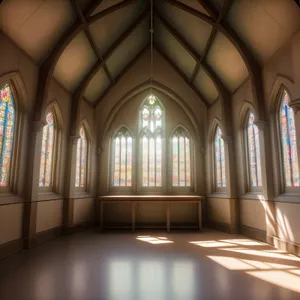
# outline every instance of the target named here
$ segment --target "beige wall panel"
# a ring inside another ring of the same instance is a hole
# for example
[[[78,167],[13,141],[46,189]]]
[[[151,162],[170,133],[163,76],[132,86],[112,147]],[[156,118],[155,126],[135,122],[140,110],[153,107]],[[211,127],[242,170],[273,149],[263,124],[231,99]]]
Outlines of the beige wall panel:
[[[216,222],[226,223],[230,223],[230,200],[225,198],[207,198],[207,204],[208,218],[213,221]]]
[[[194,69],[196,65],[196,62],[192,56],[186,50],[172,35],[157,18],[154,21],[155,27],[154,29],[157,34],[154,37],[155,42],[162,51],[162,52],[166,54],[181,71],[189,78],[191,78]]]
[[[80,32],[72,41],[66,48],[60,57],[55,67],[54,72],[54,76],[68,91],[73,91],[88,72],[96,61],[96,57],[92,49],[88,40],[83,32]]]
[[[188,224],[197,223],[198,221],[198,204],[192,204],[194,203],[189,204],[185,204],[173,203],[175,204],[170,204],[170,214],[171,224]]]
[[[55,44],[60,36],[65,32],[69,25],[75,18],[72,7],[70,2],[66,1],[56,1],[48,0],[44,1],[34,0],[19,0],[15,1],[5,1],[0,8],[0,25],[5,32],[23,49],[36,61],[40,61]],[[19,15],[21,19],[17,20]]]
[[[240,217],[241,225],[243,225],[266,231],[266,224],[265,211],[263,206],[261,202],[260,201],[252,200],[248,200],[242,199],[239,201],[240,205]]]
[[[219,32],[216,37],[214,42],[212,45],[207,57],[207,62],[220,77],[230,91],[234,91],[248,76],[248,72],[244,62],[241,56],[232,43],[223,34]]]
[[[300,204],[292,203],[282,203],[276,202],[275,205],[277,224],[278,235],[281,239],[299,244],[300,244],[300,222],[299,218],[300,214]]]
[[[40,232],[61,226],[62,226],[63,206],[63,200],[50,200],[52,201],[48,201],[38,202],[37,207],[37,216],[36,233]]]
[[[212,27],[211,25],[197,17],[190,14],[164,1],[157,1],[158,6],[163,15],[172,26],[190,43],[199,54],[203,54],[206,44],[209,38]],[[207,14],[203,8],[197,0],[186,0],[181,2],[198,10]]]
[[[156,204],[148,203],[139,203],[137,204],[136,205],[136,223],[139,224],[159,224],[163,223],[166,224],[166,204],[162,203],[161,204],[155,203]]]
[[[105,73],[103,68],[101,68],[95,75],[90,82],[85,91],[84,96],[88,100],[92,103],[95,103],[96,101],[100,96],[106,89],[109,86],[110,82],[106,74]]]
[[[0,206],[0,245],[17,239],[21,238],[22,234],[23,214],[23,204],[12,204],[10,205],[4,205]]]
[[[111,224],[131,224],[132,218],[132,210],[131,203],[107,203],[109,204],[104,204],[104,223]]]
[[[93,220],[94,214],[94,200],[91,198],[86,198],[84,199],[75,199],[74,202],[74,225],[78,225],[82,224],[89,223]]]
[[[112,13],[98,20],[90,25],[90,30],[92,35],[101,54],[105,54],[108,50],[118,38],[123,33],[134,23],[139,15],[144,11],[145,5],[145,1],[135,1],[130,5],[126,6],[125,8],[119,9]],[[103,1],[98,7],[93,14],[96,12],[102,11],[105,6],[108,7],[108,5],[114,5],[116,1]]]
[[[195,79],[194,83],[198,89],[204,96],[208,101],[210,103],[214,102],[217,99],[218,95],[218,91],[214,83],[213,82],[203,69],[204,68],[201,68],[198,73]]]

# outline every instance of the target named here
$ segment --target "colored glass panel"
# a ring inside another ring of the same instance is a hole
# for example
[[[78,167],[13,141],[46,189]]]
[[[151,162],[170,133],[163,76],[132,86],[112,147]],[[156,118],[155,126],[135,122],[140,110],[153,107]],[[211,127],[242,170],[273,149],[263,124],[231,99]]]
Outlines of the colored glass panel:
[[[250,183],[252,187],[261,187],[262,185],[261,169],[260,160],[259,138],[259,133],[258,128],[254,123],[254,117],[253,112],[249,114],[247,129],[247,133],[248,153],[249,171],[250,179]]]
[[[53,112],[49,112],[46,116],[46,124],[43,129],[42,143],[41,156],[40,164],[39,185],[41,187],[50,187],[52,184],[53,157],[54,147],[54,117]]]
[[[8,83],[2,88],[0,90],[0,186],[9,186],[9,179],[11,163],[13,143],[14,136],[15,114],[14,101],[12,91]]]
[[[123,127],[116,135],[113,141],[113,147],[114,151],[113,158],[113,186],[121,186],[123,187],[132,185],[132,138],[127,131]]]
[[[289,105],[289,94],[284,90],[281,103],[280,114],[280,123],[281,141],[283,161],[284,172],[285,180],[285,185],[288,187],[300,187],[299,170],[298,159],[296,138],[295,121],[294,117],[294,113],[292,109]]]
[[[172,139],[172,146],[173,154],[172,152],[173,179],[172,177],[173,186],[191,186],[191,182],[190,149],[190,141],[187,137],[182,129],[178,129],[175,133]]]
[[[219,187],[226,187],[226,183],[225,164],[225,159],[224,142],[222,138],[222,132],[219,126],[218,126],[216,130],[214,145],[215,157],[215,168],[216,186]]]
[[[141,146],[142,160],[142,186],[146,186],[153,187],[162,185],[162,138],[161,134],[163,126],[163,111],[160,106],[154,95],[150,95],[147,100],[144,104],[141,110],[141,121],[140,119],[141,128],[139,128],[143,131],[142,138]]]
[[[80,137],[77,142],[77,151],[76,168],[75,187],[85,187],[86,183],[87,164],[88,154],[87,140],[85,130],[82,126],[79,132]]]

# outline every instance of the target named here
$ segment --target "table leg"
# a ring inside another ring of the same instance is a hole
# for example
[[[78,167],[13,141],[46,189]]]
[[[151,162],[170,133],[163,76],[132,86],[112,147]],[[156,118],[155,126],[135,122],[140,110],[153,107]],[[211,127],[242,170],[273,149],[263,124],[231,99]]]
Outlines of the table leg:
[[[133,200],[132,203],[132,232],[136,231],[135,230],[135,222],[136,214],[135,207],[136,205],[134,204],[136,204]]]
[[[170,205],[168,202],[167,207],[167,221],[166,219],[167,223],[167,232],[170,232]]]
[[[199,231],[202,231],[202,205],[201,200],[198,204],[198,217]]]
[[[101,200],[100,209],[100,230],[103,231],[103,227],[104,219],[103,221],[104,209],[104,204]]]

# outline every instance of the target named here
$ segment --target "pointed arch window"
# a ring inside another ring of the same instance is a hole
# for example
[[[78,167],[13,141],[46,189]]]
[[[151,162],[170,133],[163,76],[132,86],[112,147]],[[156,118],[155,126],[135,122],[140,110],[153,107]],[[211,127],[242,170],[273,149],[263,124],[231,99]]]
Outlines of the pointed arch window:
[[[164,111],[162,107],[159,102],[154,95],[150,95],[144,103],[140,111],[140,141],[142,157],[141,156],[142,164],[141,168],[142,180],[142,187],[162,187],[162,164],[163,140],[164,118]]]
[[[12,161],[12,155],[14,136],[15,121],[16,119],[15,114],[16,116],[14,100],[12,90],[9,84],[5,84],[0,90],[0,186],[7,186],[9,185]]]
[[[297,149],[296,136],[295,121],[293,109],[289,105],[290,97],[287,91],[283,89],[279,114],[280,126],[280,136],[282,152],[282,157],[284,173],[285,185],[287,187],[300,187],[299,170],[298,158]]]
[[[250,112],[248,116],[247,127],[246,132],[247,130],[247,142],[249,174],[250,183],[251,187],[261,187],[262,185],[261,166],[260,158],[259,137],[259,132],[258,128],[254,123],[254,116],[252,112]]]
[[[52,185],[54,154],[56,129],[55,122],[55,112],[52,110],[47,113],[46,118],[46,124],[43,128],[42,144],[40,164],[39,185],[41,187],[51,187]]]
[[[217,126],[215,134],[214,142],[214,146],[215,166],[215,173],[216,187],[219,188],[226,187],[226,183],[225,164],[225,157],[224,146],[224,142],[222,138],[222,132],[219,126]]]
[[[133,141],[132,137],[130,133],[126,128],[121,128],[115,135],[113,139],[113,186],[118,187],[132,187],[132,163],[133,145]]]
[[[86,132],[84,126],[81,126],[79,132],[80,137],[77,142],[77,149],[76,166],[75,187],[79,187],[83,188],[86,187],[87,177],[87,172],[88,152],[88,144]]]
[[[187,187],[191,186],[191,149],[190,140],[187,135],[184,129],[178,128],[175,132],[172,137],[172,185],[176,187],[180,186],[181,187]]]

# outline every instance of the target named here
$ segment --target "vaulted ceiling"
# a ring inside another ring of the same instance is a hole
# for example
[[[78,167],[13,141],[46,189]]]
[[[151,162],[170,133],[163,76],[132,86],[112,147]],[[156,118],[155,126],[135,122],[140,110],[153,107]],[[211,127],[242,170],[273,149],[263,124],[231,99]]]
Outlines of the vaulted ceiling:
[[[81,91],[87,101],[95,105],[106,91],[114,85],[141,53],[150,46],[151,5],[149,0],[4,0],[0,7],[0,28],[39,65],[50,64],[53,69],[53,75],[69,92]],[[247,77],[249,72],[242,49],[247,49],[246,55],[251,55],[262,67],[272,56],[300,27],[300,11],[294,1],[290,0],[153,0],[154,48],[171,63],[175,69],[206,104],[211,104],[218,98],[220,86],[230,93],[234,92]]]

